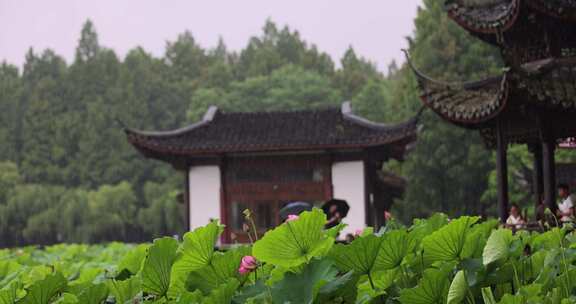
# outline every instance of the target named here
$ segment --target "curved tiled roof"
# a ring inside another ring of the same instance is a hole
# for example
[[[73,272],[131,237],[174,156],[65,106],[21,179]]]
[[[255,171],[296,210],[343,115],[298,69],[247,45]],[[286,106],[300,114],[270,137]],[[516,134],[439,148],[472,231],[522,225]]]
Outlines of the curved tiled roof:
[[[459,24],[469,30],[480,33],[496,33],[504,30],[513,24],[517,16],[520,5],[518,0],[477,0],[473,1],[467,0],[452,0],[446,2],[446,8],[450,17]]]
[[[517,79],[518,88],[524,90],[531,96],[530,102],[567,109],[576,109],[576,58],[568,58],[566,59],[555,59],[542,61],[524,65],[522,68],[523,75]]]
[[[526,2],[533,9],[545,14],[558,18],[570,20],[576,20],[576,0],[530,0]]]
[[[566,49],[570,52],[576,52],[572,37],[576,20],[576,0],[446,0],[445,5],[449,17],[472,34],[489,43],[507,50],[510,55],[518,60],[528,61],[535,57],[542,59],[548,56],[557,56]]]
[[[504,107],[507,101],[508,89],[508,84],[506,80],[506,75],[499,77],[490,78],[482,81],[474,82],[449,84],[436,81],[419,74],[418,80],[421,91],[421,97],[424,103],[435,112],[446,119],[459,123],[474,124],[486,121],[498,114]]]
[[[422,101],[430,108],[444,118],[453,122],[474,125],[491,119],[504,109],[511,99],[516,104],[525,104],[558,110],[568,109],[572,111],[576,110],[576,57],[569,58],[549,59],[525,64],[514,69],[510,69],[501,76],[489,78],[480,81],[463,83],[446,83],[435,80],[423,74],[416,67],[415,68],[407,55],[407,61],[417,78],[420,89]]]
[[[494,119],[499,117],[506,121],[507,127],[507,137],[510,142],[521,143],[538,142],[541,136],[541,131],[538,125],[545,124],[555,138],[564,138],[576,135],[576,125],[573,121],[576,117],[576,58],[562,58],[545,60],[529,63],[509,70],[501,76],[486,79],[481,81],[457,84],[449,84],[430,79],[412,66],[420,87],[422,102],[443,118],[457,125],[473,129],[480,129],[480,132],[488,146],[495,146]]]
[[[412,63],[407,53],[406,54],[407,61],[416,76],[420,91],[420,98],[424,104],[445,119],[453,122],[471,126],[489,120],[499,113],[506,105],[509,90],[507,78],[507,74],[500,76],[485,79],[480,81],[461,83],[448,83],[435,80],[427,76],[418,70]]]
[[[147,154],[180,155],[211,155],[225,153],[287,151],[360,148],[384,145],[401,141],[413,141],[417,130],[417,120],[413,119],[397,125],[386,125],[372,122],[353,114],[348,103],[344,103],[341,109],[335,108],[312,110],[273,112],[237,112],[227,113],[211,108],[202,121],[182,129],[165,132],[147,132],[130,129],[125,130],[131,144]]]
[[[445,6],[449,16],[460,25],[471,31],[479,33],[489,33],[494,34],[505,31],[513,25],[522,9],[540,13],[551,17],[575,21],[576,19],[576,0],[446,0]],[[530,13],[526,11],[522,14],[526,15]]]

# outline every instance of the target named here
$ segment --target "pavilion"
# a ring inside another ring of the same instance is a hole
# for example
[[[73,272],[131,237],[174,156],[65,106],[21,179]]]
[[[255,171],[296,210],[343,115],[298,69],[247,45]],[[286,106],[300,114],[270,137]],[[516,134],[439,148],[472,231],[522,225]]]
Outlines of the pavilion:
[[[401,160],[416,140],[417,130],[417,118],[395,125],[386,125],[369,121],[352,113],[350,103],[346,102],[339,108],[273,112],[224,112],[214,107],[210,107],[201,121],[181,129],[162,132],[149,132],[125,129],[129,141],[143,156],[170,163],[175,169],[184,172],[186,178],[185,195],[186,212],[189,229],[205,225],[211,219],[219,218],[226,226],[222,241],[226,243],[248,241],[247,236],[242,230],[244,221],[242,211],[247,208],[253,210],[258,231],[262,233],[280,223],[279,210],[288,203],[295,201],[306,201],[318,206],[327,200],[334,198],[346,200],[351,207],[344,221],[348,226],[344,233],[351,233],[368,225],[379,227],[384,224],[384,211],[389,209],[393,199],[403,194],[405,181],[391,172],[383,171],[383,163],[390,159]]]
[[[412,66],[418,79],[422,102],[445,120],[458,126],[479,131],[488,148],[497,148],[498,193],[499,213],[501,220],[505,221],[508,215],[507,147],[511,144],[527,144],[534,156],[534,188],[536,203],[543,197],[549,209],[556,210],[556,180],[554,152],[560,143],[568,144],[576,134],[576,2],[565,0],[447,0],[445,4],[449,17],[474,36],[500,49],[506,68],[501,75],[473,82],[447,83],[431,79]]]

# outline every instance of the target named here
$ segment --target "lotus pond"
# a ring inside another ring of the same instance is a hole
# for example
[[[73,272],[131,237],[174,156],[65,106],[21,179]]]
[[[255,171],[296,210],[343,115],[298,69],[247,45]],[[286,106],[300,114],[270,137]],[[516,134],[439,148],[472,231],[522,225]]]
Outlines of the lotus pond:
[[[316,209],[289,221],[262,236],[254,236],[254,245],[234,246],[222,252],[214,249],[223,228],[216,221],[185,234],[182,241],[167,237],[154,240],[151,244],[134,245],[114,243],[106,245],[57,245],[40,249],[31,247],[0,250],[0,304],[17,303],[305,303],[400,303],[404,304],[451,303],[548,303],[553,304],[576,303],[576,239],[573,233],[557,228],[541,233],[523,231],[513,234],[510,230],[499,228],[496,220],[483,221],[477,217],[463,217],[449,221],[445,215],[438,214],[426,219],[415,220],[411,227],[389,227],[377,233],[368,228],[349,244],[336,244],[334,240],[342,225],[324,231],[325,214]]]

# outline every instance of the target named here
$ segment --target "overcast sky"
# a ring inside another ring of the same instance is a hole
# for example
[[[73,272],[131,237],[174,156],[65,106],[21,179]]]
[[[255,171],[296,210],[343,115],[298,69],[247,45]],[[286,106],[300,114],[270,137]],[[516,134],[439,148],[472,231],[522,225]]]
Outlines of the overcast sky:
[[[19,65],[23,63],[25,53],[30,46],[39,51],[49,47],[70,61],[74,54],[82,24],[89,18],[94,22],[102,45],[113,49],[122,57],[130,48],[140,46],[158,56],[162,55],[167,41],[172,41],[183,31],[190,30],[203,47],[213,47],[221,35],[230,49],[237,50],[246,46],[249,37],[259,34],[267,18],[271,18],[275,22],[298,30],[307,41],[314,43],[322,50],[339,59],[350,44],[359,54],[378,64],[381,70],[385,70],[389,62],[394,59],[402,61],[400,49],[406,46],[405,37],[412,33],[414,17],[421,0],[194,0],[92,0],[0,0],[0,60]]]

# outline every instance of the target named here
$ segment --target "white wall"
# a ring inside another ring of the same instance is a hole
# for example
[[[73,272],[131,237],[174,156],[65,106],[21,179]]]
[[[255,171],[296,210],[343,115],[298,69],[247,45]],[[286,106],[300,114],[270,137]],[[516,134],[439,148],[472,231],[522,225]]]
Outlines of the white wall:
[[[348,225],[341,234],[341,237],[345,237],[346,234],[353,233],[358,229],[362,229],[366,227],[365,216],[365,196],[364,173],[364,166],[362,161],[352,161],[348,162],[340,162],[332,164],[332,172],[333,194],[334,198],[346,200],[350,207],[349,213],[343,221]]]
[[[190,214],[190,226],[191,230],[208,224],[210,219],[220,219],[220,200],[221,178],[219,166],[195,166],[190,168],[189,173],[189,198],[190,206],[189,210]]]

